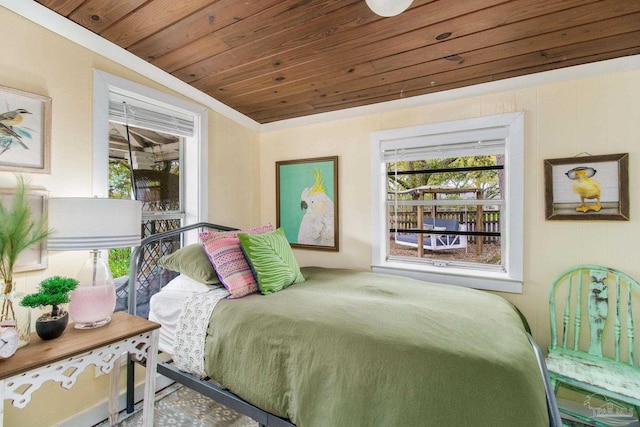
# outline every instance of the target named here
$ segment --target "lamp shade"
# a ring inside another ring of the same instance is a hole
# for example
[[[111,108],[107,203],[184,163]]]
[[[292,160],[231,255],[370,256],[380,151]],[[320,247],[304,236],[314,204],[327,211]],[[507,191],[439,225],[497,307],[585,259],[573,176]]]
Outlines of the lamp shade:
[[[54,231],[48,239],[48,249],[64,251],[85,250],[93,250],[136,246],[140,244],[141,224],[141,202],[133,200],[98,198],[49,198],[48,226]]]
[[[407,9],[411,4],[413,0],[366,0],[368,7],[375,13],[380,16],[387,17],[395,16],[401,13]]]

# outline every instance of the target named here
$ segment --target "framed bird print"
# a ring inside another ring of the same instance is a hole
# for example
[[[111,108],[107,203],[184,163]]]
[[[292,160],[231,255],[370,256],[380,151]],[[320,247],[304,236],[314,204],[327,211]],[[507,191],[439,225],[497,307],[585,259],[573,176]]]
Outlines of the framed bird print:
[[[284,161],[276,161],[276,203],[277,227],[282,227],[291,246],[297,248],[335,251],[339,251],[338,182],[338,156]]]
[[[0,170],[36,173],[50,173],[50,140],[51,118],[51,98],[5,87],[0,86]]]
[[[545,209],[546,219],[553,220],[629,220],[628,153],[592,156],[581,156],[566,158],[544,160],[545,190]]]

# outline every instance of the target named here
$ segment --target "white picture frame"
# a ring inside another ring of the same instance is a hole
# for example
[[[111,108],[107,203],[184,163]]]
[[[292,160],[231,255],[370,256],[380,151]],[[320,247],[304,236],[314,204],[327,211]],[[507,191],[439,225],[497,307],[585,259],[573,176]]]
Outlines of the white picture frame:
[[[50,173],[50,145],[51,123],[51,98],[11,88],[0,86],[0,171],[9,171],[35,173]]]

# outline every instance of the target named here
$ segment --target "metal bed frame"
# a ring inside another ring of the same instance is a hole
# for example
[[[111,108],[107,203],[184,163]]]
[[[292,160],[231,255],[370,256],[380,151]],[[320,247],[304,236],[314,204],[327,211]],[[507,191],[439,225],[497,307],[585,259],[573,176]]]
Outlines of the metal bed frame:
[[[130,278],[137,278],[129,281],[127,310],[130,314],[137,315],[138,307],[137,300],[139,295],[150,296],[147,294],[157,292],[171,279],[173,275],[162,275],[149,260],[150,255],[154,262],[162,256],[173,252],[182,246],[183,234],[188,231],[208,229],[222,231],[230,231],[234,228],[208,223],[199,223],[152,235],[141,240],[140,245],[133,250],[131,255]],[[209,381],[209,378],[200,378],[191,374],[176,369],[170,360],[165,362],[158,362],[157,367],[158,373],[178,383],[182,384],[207,397],[257,421],[261,427],[296,427],[291,422],[271,414],[243,400],[229,391]],[[135,382],[134,367],[135,361],[129,359],[127,366],[127,413],[132,413],[134,409],[134,394]],[[143,266],[147,271],[140,271]]]
[[[136,280],[129,280],[127,291],[127,310],[130,314],[137,315],[138,307],[137,298],[139,294],[149,297],[149,293],[157,293],[173,276],[162,274],[155,266],[154,262],[162,256],[173,252],[182,246],[184,233],[188,231],[208,229],[222,231],[231,231],[237,229],[230,227],[209,223],[199,223],[160,233],[144,238],[139,245],[132,251],[129,277]],[[296,427],[291,421],[273,415],[249,403],[227,390],[211,382],[209,378],[201,378],[179,370],[172,365],[172,360],[157,363],[157,368],[158,373],[240,413],[251,418],[259,423],[260,427]],[[556,400],[545,363],[544,355],[529,333],[528,337],[536,356],[545,388],[550,427],[563,427]],[[134,364],[139,362],[134,361],[130,358],[127,364],[127,413],[132,413],[134,409],[134,389],[135,385]],[[140,271],[142,266],[147,271]],[[152,262],[148,259],[152,255]]]

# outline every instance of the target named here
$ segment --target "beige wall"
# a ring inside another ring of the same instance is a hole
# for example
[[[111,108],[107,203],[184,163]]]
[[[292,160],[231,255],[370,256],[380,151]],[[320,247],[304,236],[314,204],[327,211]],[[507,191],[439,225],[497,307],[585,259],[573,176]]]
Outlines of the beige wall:
[[[502,294],[524,312],[540,345],[546,347],[549,341],[547,300],[550,282],[564,269],[577,264],[595,263],[619,269],[640,279],[640,265],[637,247],[640,236],[640,199],[637,195],[637,172],[640,168],[640,70],[635,70],[473,97],[362,117],[263,133],[260,137],[261,207],[261,222],[275,222],[275,161],[335,155],[339,155],[340,233],[340,253],[296,250],[296,255],[301,265],[333,266],[366,269],[370,267],[371,218],[370,209],[370,135],[373,131],[521,111],[525,111],[525,171],[524,290],[522,294]],[[583,152],[595,155],[630,152],[630,176],[631,222],[613,222],[545,221],[544,212],[543,159],[569,157]]]
[[[0,85],[52,97],[51,174],[24,174],[32,185],[44,187],[53,196],[92,196],[92,135],[93,69],[99,69],[164,92],[179,96],[156,83],[126,68],[88,50],[0,7],[0,34],[3,40],[11,40],[4,48],[0,60]],[[259,215],[258,180],[258,134],[210,110],[209,117],[209,221],[244,227],[258,222]],[[57,385],[48,385],[34,394],[32,402],[22,411],[5,404],[5,426],[46,426],[63,420],[82,410],[92,406],[106,397],[106,381],[104,376],[93,381],[93,369],[88,369],[72,390],[64,391]],[[75,276],[87,253],[49,253],[49,269],[43,271],[15,274],[18,290],[32,291],[43,278],[56,274]],[[12,187],[15,182],[14,173],[0,171],[0,187]],[[60,406],[61,401],[69,402]]]
[[[370,262],[371,222],[370,207],[370,135],[372,131],[518,111],[526,112],[525,181],[525,281],[523,294],[503,294],[520,307],[528,318],[541,345],[548,343],[547,296],[549,283],[559,271],[574,264],[595,263],[618,268],[636,277],[640,277],[636,240],[640,237],[639,200],[635,197],[640,145],[640,70],[634,70],[433,104],[402,110],[258,134],[212,111],[209,115],[209,220],[223,224],[246,227],[275,221],[275,161],[338,155],[340,180],[340,253],[296,250],[300,264],[369,269]],[[53,121],[51,150],[52,174],[27,174],[33,184],[44,187],[54,196],[85,196],[91,193],[92,70],[96,68],[165,92],[171,92],[146,78],[48,31],[0,7],[0,34],[7,40],[0,58],[0,85],[49,96],[53,99]],[[573,156],[582,152],[595,154],[630,152],[631,222],[586,222],[544,221],[543,159]],[[91,371],[83,375],[77,387],[67,392],[52,384],[35,393],[33,402],[22,411],[5,404],[5,425],[50,425],[103,400],[106,383],[103,376],[95,382]],[[17,275],[19,287],[29,291],[43,278],[53,274],[73,275],[86,255],[50,254],[48,270]],[[11,186],[14,181],[13,174],[0,171],[0,186]],[[59,405],[60,400],[79,403]]]

